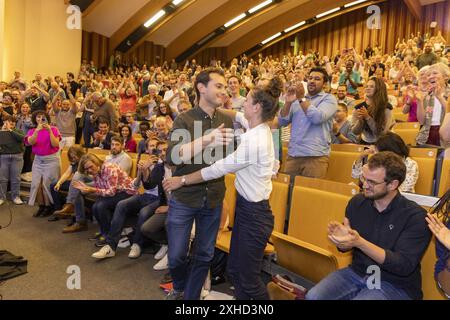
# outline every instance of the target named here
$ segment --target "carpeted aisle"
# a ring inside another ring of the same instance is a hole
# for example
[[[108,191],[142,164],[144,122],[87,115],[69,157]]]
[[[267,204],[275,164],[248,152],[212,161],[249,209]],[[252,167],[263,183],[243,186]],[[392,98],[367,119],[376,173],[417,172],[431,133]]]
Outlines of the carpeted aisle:
[[[151,268],[157,261],[153,259],[153,255],[145,254],[135,261],[128,258],[129,249],[118,249],[116,257],[102,261],[97,261],[89,256],[98,249],[87,239],[97,231],[97,226],[90,224],[89,231],[73,234],[62,234],[62,230],[68,221],[47,222],[47,218],[33,218],[32,215],[37,209],[27,206],[12,206],[13,218],[12,225],[5,229],[0,229],[0,250],[6,250],[17,256],[22,256],[28,260],[28,273],[0,284],[0,292],[4,300],[40,299],[47,300],[63,299],[78,300],[115,299],[138,300],[162,300],[165,296],[164,292],[159,288],[159,283],[166,271],[155,271]],[[68,290],[67,285],[67,280],[71,275],[66,272],[67,268],[73,265],[79,266],[81,271],[81,290]],[[0,225],[5,226],[9,220],[8,206],[5,204],[0,207]]]

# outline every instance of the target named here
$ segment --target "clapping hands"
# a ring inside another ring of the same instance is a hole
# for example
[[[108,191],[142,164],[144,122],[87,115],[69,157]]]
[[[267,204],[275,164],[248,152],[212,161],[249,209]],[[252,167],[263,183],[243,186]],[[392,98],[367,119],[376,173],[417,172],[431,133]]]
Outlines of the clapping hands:
[[[433,215],[429,214],[428,213],[426,219],[429,228],[436,237],[446,248],[450,250],[450,231],[438,218]]]
[[[351,229],[349,220],[346,217],[344,220],[344,224],[334,221],[330,222],[328,226],[328,238],[340,249],[345,251],[357,246],[360,237],[359,233],[355,230]]]

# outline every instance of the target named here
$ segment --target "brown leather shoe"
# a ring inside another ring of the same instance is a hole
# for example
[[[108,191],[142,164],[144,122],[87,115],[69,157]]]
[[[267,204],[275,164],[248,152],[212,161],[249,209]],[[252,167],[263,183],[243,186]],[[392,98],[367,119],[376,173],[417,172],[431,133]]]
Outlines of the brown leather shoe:
[[[59,218],[64,219],[66,219],[72,217],[74,214],[74,205],[70,203],[68,203],[64,205],[63,209],[54,212],[54,215]]]
[[[83,231],[87,231],[88,229],[88,225],[84,223],[79,223],[77,222],[69,226],[64,228],[62,232],[65,233],[74,233]]]

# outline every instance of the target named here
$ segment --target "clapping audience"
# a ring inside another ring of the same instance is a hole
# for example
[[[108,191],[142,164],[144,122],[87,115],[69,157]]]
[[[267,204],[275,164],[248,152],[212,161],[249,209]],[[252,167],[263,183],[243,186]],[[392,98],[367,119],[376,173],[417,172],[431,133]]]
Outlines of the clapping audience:
[[[442,36],[431,37],[418,34],[396,44],[395,52],[387,53],[377,46],[359,52],[354,48],[344,48],[328,58],[313,50],[277,57],[248,57],[244,55],[227,66],[214,59],[212,64],[221,68],[225,76],[226,89],[220,96],[221,106],[217,110],[231,116],[238,136],[248,130],[248,122],[243,113],[247,93],[277,77],[283,88],[276,110],[275,121],[269,123],[277,156],[282,141],[289,145],[283,173],[326,179],[332,144],[358,144],[367,146],[347,176],[360,180],[363,194],[355,197],[349,203],[344,224],[331,221],[328,232],[331,239],[341,251],[353,250],[353,262],[351,266],[324,279],[306,296],[311,299],[362,299],[366,298],[389,299],[421,298],[418,270],[420,259],[429,237],[423,212],[401,196],[399,192],[414,193],[421,169],[409,154],[411,146],[406,145],[400,134],[391,133],[399,121],[398,113],[408,114],[406,122],[418,122],[419,132],[415,140],[418,146],[450,147],[450,86],[449,51]],[[13,81],[0,81],[0,121],[2,137],[8,135],[11,140],[0,140],[0,206],[7,201],[8,181],[14,205],[22,204],[19,192],[21,173],[32,172],[29,206],[40,205],[35,217],[52,215],[49,220],[72,218],[72,223],[63,229],[63,233],[86,232],[91,214],[99,222],[100,232],[93,237],[99,250],[91,256],[100,259],[115,257],[128,216],[135,218],[129,258],[138,258],[144,250],[146,238],[161,246],[155,270],[168,269],[166,219],[169,211],[168,200],[173,196],[162,188],[163,180],[172,177],[172,169],[166,162],[166,151],[174,123],[185,117],[188,111],[198,106],[195,83],[196,77],[204,68],[194,60],[185,64],[166,63],[161,66],[127,64],[119,59],[114,68],[97,68],[93,63],[83,62],[78,73],[67,72],[66,80],[58,76],[44,78],[38,73],[29,84],[20,72],[15,72]],[[429,227],[439,240],[437,249],[436,280],[444,287],[439,275],[448,261],[448,191],[432,214],[427,217]],[[381,213],[388,215],[390,211],[400,211],[415,221],[405,229],[417,232],[416,239],[407,238],[406,233],[399,231],[399,237],[405,241],[386,238],[385,234],[366,225]],[[386,277],[385,290],[370,293],[360,289],[361,271],[369,262],[378,264]],[[70,165],[60,173],[60,154],[68,157]],[[367,206],[368,210],[358,219],[359,206]],[[339,291],[329,288],[339,282]],[[345,285],[338,281],[352,277]],[[235,147],[241,142],[237,137]]]

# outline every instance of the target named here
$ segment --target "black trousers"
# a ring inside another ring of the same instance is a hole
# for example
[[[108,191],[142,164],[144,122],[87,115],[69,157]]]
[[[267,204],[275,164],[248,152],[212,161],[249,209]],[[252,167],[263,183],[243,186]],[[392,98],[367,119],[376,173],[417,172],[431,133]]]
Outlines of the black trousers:
[[[262,263],[264,256],[264,251],[274,227],[274,218],[268,200],[257,202],[249,202],[238,193],[234,224],[232,231],[230,253],[228,263],[228,274],[232,283],[235,288],[235,295],[238,300],[269,300],[269,296],[267,292],[266,287],[261,277]]]

